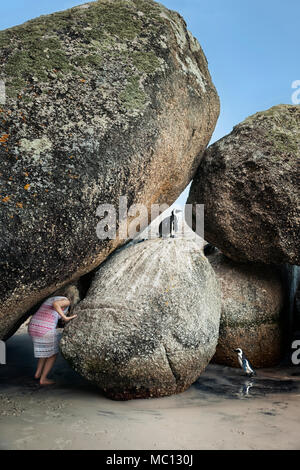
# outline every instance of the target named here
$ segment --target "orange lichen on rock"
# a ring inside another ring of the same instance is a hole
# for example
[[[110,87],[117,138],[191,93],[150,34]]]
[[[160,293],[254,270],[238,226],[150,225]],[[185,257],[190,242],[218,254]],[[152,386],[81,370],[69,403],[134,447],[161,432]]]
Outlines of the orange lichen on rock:
[[[3,143],[5,143],[8,139],[9,138],[9,134],[3,134],[0,138],[0,142]]]

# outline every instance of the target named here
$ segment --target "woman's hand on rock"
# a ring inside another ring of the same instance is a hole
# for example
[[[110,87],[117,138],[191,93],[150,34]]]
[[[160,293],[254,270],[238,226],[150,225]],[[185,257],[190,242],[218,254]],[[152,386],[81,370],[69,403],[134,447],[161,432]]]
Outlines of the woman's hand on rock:
[[[69,317],[65,317],[64,320],[66,322],[68,322],[73,319],[77,317],[77,315],[73,315]]]

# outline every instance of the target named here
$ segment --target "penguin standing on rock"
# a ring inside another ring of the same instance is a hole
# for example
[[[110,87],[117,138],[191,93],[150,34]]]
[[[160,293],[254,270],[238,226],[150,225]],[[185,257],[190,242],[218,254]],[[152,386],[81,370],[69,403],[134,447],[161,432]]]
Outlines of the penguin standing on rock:
[[[176,216],[174,210],[173,210],[170,217],[163,219],[159,226],[159,237],[162,238],[166,238],[169,236],[174,239],[175,235],[175,234],[178,230],[178,221]]]
[[[206,257],[216,252],[217,250],[217,248],[211,244],[209,243],[207,243],[204,247],[204,254]]]
[[[241,367],[243,369],[247,376],[251,377],[255,375],[257,375],[256,374],[251,364],[243,352],[242,349],[238,348],[233,351],[238,353],[238,360]]]

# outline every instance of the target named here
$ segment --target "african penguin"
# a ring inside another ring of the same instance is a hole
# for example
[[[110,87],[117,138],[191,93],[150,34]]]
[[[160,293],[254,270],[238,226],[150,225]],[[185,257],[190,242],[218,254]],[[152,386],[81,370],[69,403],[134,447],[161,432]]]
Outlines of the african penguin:
[[[217,250],[217,248],[211,244],[209,243],[207,243],[204,247],[204,254],[206,257],[216,252]]]
[[[243,352],[242,349],[238,348],[233,351],[238,353],[238,360],[241,367],[243,369],[247,376],[251,377],[255,375],[257,375],[256,374],[251,364]]]
[[[178,231],[178,221],[173,209],[170,217],[163,219],[159,226],[159,237],[161,238],[165,238],[170,235],[173,239],[174,238],[174,234]]]

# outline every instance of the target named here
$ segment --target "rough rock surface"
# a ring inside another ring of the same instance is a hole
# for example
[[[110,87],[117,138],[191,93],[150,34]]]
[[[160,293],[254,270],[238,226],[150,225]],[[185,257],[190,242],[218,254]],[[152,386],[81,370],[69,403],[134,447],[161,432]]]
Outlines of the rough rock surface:
[[[184,391],[198,378],[214,354],[218,339],[221,305],[220,289],[212,268],[196,243],[190,240],[169,238],[150,240],[127,247],[117,251],[99,268],[86,297],[74,310],[78,317],[65,327],[64,333],[60,344],[63,355],[77,372],[100,387],[108,396],[114,399],[142,398],[168,395]]]
[[[0,263],[0,338],[8,334],[14,323],[27,311],[55,289],[89,271],[103,261],[111,251],[123,242],[119,240],[100,240],[96,234],[97,217],[96,210],[100,203],[111,203],[118,209],[119,196],[127,196],[128,207],[133,204],[172,203],[191,180],[213,131],[219,112],[219,100],[208,71],[206,59],[198,42],[187,30],[185,22],[180,15],[151,0],[101,0],[35,19],[0,33],[0,78],[6,81],[6,103],[0,106],[0,169],[1,186]]]
[[[300,106],[280,105],[253,115],[234,128],[231,133],[208,148],[202,160],[191,188],[188,203],[205,204],[205,239],[222,250],[224,254],[237,261],[251,261],[280,264],[287,263],[300,265],[300,146]]]
[[[221,286],[222,296],[222,309],[220,326],[219,341],[213,361],[217,363],[235,367],[239,367],[234,349],[239,347],[243,349],[254,367],[270,367],[277,364],[280,360],[282,352],[283,331],[281,314],[284,303],[284,294],[281,282],[279,269],[265,265],[253,264],[254,263],[241,264],[234,262],[218,252],[208,257]]]

